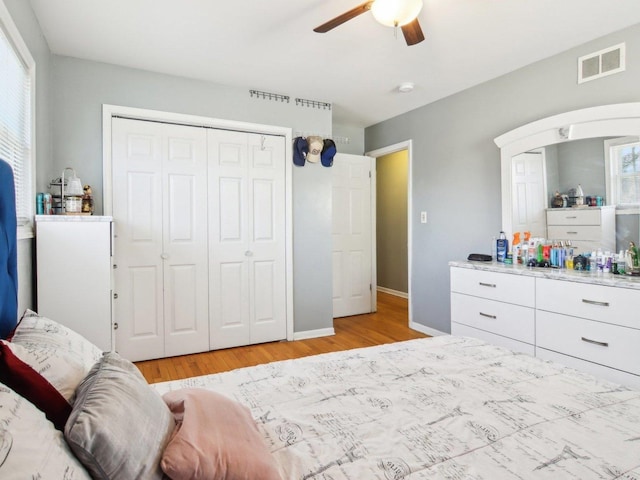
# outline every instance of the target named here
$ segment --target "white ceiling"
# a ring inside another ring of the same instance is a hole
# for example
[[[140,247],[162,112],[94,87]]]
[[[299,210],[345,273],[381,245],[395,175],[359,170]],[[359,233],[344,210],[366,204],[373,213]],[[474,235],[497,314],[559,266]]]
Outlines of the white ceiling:
[[[314,27],[360,4],[361,0],[30,0],[46,38],[53,53],[281,94],[332,103],[334,122],[362,126],[369,126],[617,30],[640,22],[640,0],[425,0],[419,19],[427,40],[414,46],[407,47],[400,31],[394,39],[394,29],[378,25],[369,11],[325,34],[313,33]],[[411,94],[398,94],[397,85],[409,81],[417,85]]]

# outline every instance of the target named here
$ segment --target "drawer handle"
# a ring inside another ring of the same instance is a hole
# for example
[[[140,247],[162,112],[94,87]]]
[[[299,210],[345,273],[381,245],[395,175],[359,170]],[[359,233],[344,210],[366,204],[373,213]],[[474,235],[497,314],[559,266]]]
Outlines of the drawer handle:
[[[480,316],[487,317],[485,318],[497,319],[497,316],[488,314],[481,312],[479,312]]]
[[[590,300],[586,299],[582,299],[582,302],[585,303],[592,305],[602,306],[607,307],[609,306],[609,302],[603,302]]]
[[[493,288],[496,288],[496,284],[491,284],[487,283],[479,282],[480,287],[481,286]]]
[[[581,340],[585,342],[601,346],[606,347],[610,346],[609,345],[608,342],[602,342],[594,340],[589,339],[584,337],[581,337]]]
[[[568,233],[566,234],[576,235],[579,233],[574,231],[569,231],[565,233]]]
[[[577,219],[577,216],[566,216],[566,219]]]

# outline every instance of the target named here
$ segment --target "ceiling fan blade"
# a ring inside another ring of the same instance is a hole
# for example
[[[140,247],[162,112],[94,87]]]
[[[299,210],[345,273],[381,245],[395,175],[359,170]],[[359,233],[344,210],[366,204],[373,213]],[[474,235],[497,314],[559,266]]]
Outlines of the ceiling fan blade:
[[[411,22],[401,27],[406,43],[410,46],[422,42],[425,38],[419,23],[418,17]]]
[[[370,10],[373,1],[368,1],[342,14],[315,28],[314,27],[314,31],[320,33],[325,33],[346,22]]]

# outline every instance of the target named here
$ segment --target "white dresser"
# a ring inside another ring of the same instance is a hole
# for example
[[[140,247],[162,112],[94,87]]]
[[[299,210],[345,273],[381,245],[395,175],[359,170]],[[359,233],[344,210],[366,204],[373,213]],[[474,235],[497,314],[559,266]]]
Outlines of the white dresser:
[[[37,299],[37,309],[38,313],[71,328],[105,351],[112,350],[112,218],[104,216],[88,216],[36,215]]]
[[[455,335],[472,336],[495,344],[567,365],[625,385],[640,387],[640,279],[617,275],[532,268],[492,263],[451,262],[451,332]]]
[[[593,252],[599,248],[605,251],[616,252],[615,233],[615,206],[604,206],[602,207],[572,208],[546,209],[547,226],[547,237],[551,240],[570,240],[577,253]]]

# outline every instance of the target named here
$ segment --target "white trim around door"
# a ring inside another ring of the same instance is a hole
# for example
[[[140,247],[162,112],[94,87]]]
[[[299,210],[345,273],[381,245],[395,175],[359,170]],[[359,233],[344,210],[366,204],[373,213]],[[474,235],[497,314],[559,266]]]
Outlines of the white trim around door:
[[[113,105],[103,104],[102,126],[103,130],[103,205],[104,215],[112,215],[113,188],[112,177],[112,117],[122,117],[126,118],[178,124],[261,134],[277,135],[285,137],[285,159],[292,158],[292,128],[212,118],[199,116]],[[293,217],[292,198],[292,161],[285,161],[285,176],[286,270],[286,292],[287,340],[294,341],[293,275],[293,232],[292,221]]]
[[[413,168],[412,153],[412,140],[410,139],[405,141],[367,152],[364,154],[375,159],[379,157],[407,149],[408,155],[407,197],[407,226],[408,256],[407,260],[408,266],[408,319],[409,327],[415,330],[421,331],[419,327],[424,327],[413,322],[412,295],[412,220],[413,213],[412,202],[412,172]],[[376,241],[375,234],[376,230],[375,217],[375,181],[372,185],[372,205],[374,206],[372,223],[373,221],[372,232],[373,240],[372,247],[374,256],[376,251]],[[372,298],[374,309],[377,301],[376,289],[374,287]],[[377,285],[377,272],[373,271],[373,285]],[[374,175],[372,179],[377,179]]]

